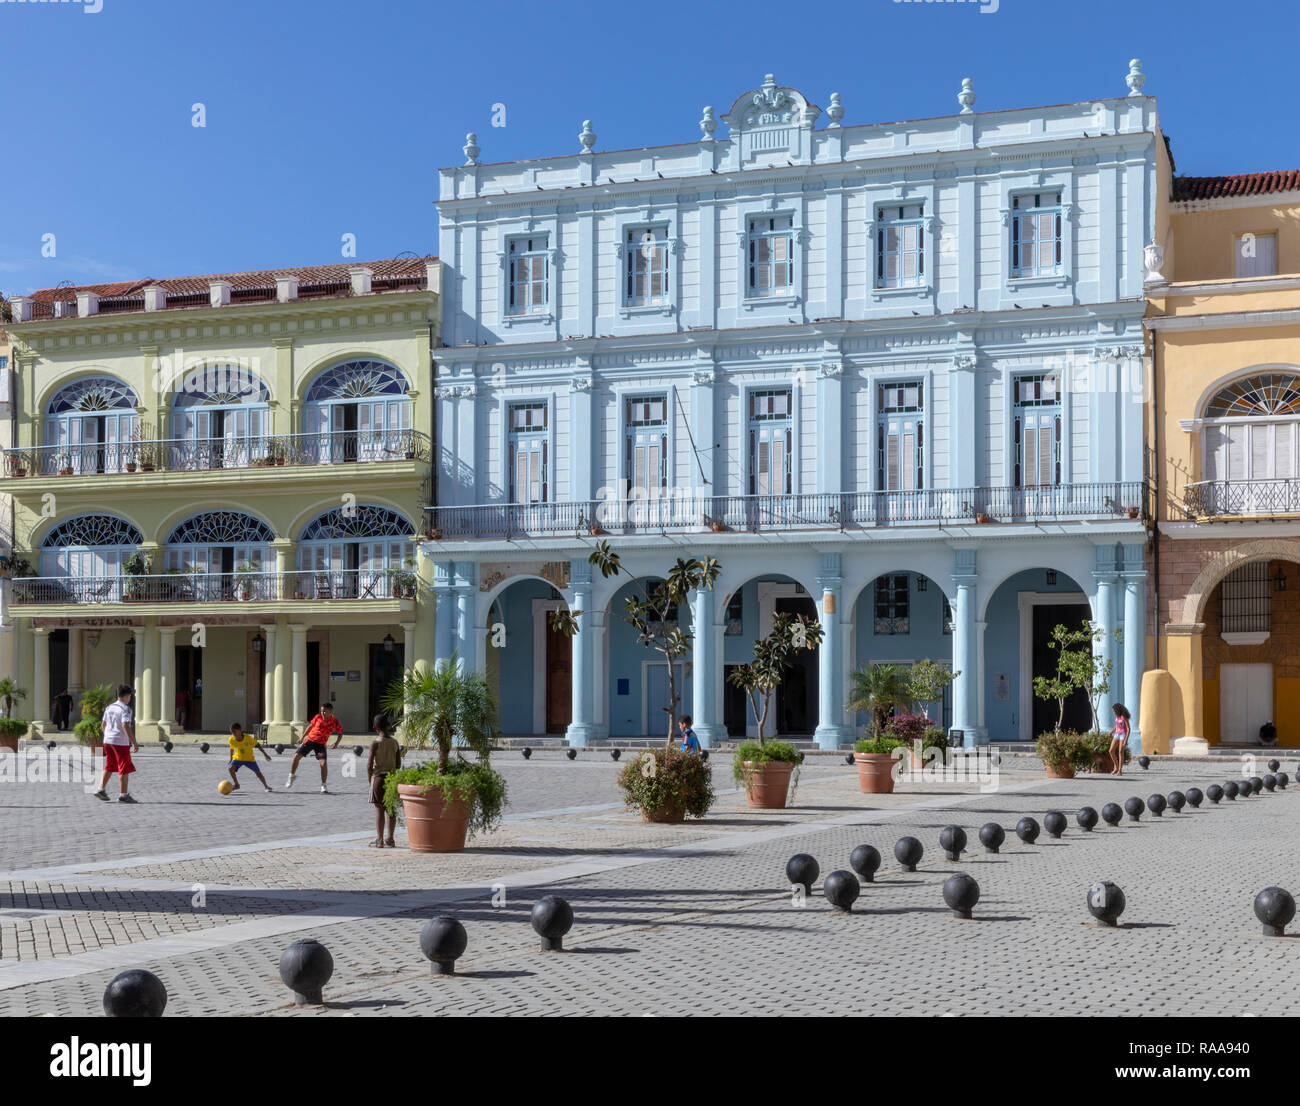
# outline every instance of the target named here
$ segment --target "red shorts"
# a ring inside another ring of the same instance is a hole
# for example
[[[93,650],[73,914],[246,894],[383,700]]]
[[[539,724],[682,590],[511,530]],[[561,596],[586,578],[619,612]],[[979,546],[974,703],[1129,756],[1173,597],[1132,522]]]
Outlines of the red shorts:
[[[103,745],[106,770],[110,773],[118,773],[122,775],[133,773],[135,769],[131,757],[129,746],[108,744]]]

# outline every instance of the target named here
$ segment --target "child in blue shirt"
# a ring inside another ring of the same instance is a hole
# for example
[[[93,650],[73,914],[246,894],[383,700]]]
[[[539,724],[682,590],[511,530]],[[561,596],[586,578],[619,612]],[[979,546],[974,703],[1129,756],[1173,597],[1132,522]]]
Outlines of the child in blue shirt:
[[[690,715],[682,715],[679,719],[679,724],[682,741],[681,751],[692,756],[700,756],[700,746],[697,736],[691,727],[692,719]]]

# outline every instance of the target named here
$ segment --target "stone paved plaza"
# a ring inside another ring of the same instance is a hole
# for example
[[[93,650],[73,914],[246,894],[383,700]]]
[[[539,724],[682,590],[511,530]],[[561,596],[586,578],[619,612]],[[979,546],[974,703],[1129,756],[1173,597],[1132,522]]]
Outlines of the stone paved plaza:
[[[283,792],[287,756],[269,766],[276,794],[217,795],[225,758],[181,749],[142,752],[133,788],[141,805],[101,804],[71,783],[0,783],[5,830],[0,874],[0,1015],[97,1015],[107,980],[128,967],[148,967],[166,982],[170,1015],[695,1014],[906,1014],[1285,1015],[1300,1012],[1293,982],[1300,941],[1264,938],[1250,906],[1257,891],[1272,883],[1300,892],[1294,845],[1300,788],[1083,833],[1073,822],[1076,808],[1237,777],[1234,758],[1156,762],[1148,772],[1048,781],[1037,760],[1004,757],[997,790],[983,794],[976,783],[904,783],[893,796],[864,796],[843,758],[809,756],[791,811],[751,812],[733,787],[726,755],[711,760],[720,801],[708,818],[678,827],[646,825],[618,802],[608,753],[587,751],[571,763],[555,750],[493,758],[508,778],[512,801],[502,828],[451,857],[367,848],[374,827],[359,760],[346,775],[344,749],[331,756],[331,795],[321,795],[314,765],[303,763],[295,790]],[[805,906],[794,906],[783,865],[796,851],[814,854],[825,877],[860,843],[875,844],[885,861],[849,916],[831,910],[818,884]],[[325,1008],[295,1008],[276,971],[280,950],[302,935],[323,940],[336,960]],[[443,910],[457,914],[470,933],[456,978],[433,978],[417,944],[421,921]],[[542,953],[527,920],[533,901],[550,891],[571,900],[577,919],[563,953]],[[1118,882],[1129,900],[1122,929],[1100,928],[1087,913],[1084,893],[1101,878]],[[983,895],[971,922],[953,918],[940,898],[943,879],[958,868],[978,879]],[[1019,817],[1053,809],[1071,818],[1065,837],[1025,846],[1011,832]],[[959,863],[945,861],[937,837],[948,822],[964,826],[972,845]],[[927,850],[917,873],[902,873],[891,852],[903,834],[918,836]],[[998,856],[984,854],[976,831],[987,820],[1002,823],[1009,838]]]

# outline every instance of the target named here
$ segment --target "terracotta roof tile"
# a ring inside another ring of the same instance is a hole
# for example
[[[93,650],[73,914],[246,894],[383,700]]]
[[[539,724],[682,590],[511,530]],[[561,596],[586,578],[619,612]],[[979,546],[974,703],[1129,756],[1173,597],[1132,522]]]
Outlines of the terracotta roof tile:
[[[1300,170],[1288,170],[1224,176],[1202,177],[1175,177],[1173,181],[1173,201],[1199,200],[1266,194],[1300,190]]]

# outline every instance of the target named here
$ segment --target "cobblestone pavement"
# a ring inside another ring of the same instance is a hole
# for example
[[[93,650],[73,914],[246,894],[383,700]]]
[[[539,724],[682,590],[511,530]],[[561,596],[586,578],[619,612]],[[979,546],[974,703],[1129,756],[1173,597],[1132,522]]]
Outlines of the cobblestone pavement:
[[[125,967],[148,966],[167,983],[170,1015],[612,1014],[637,1016],[738,1013],[1041,1014],[1296,1014],[1300,1003],[1287,980],[1300,964],[1300,941],[1264,938],[1250,906],[1257,891],[1273,883],[1300,893],[1294,846],[1300,788],[1083,833],[1073,822],[1076,808],[1223,780],[1237,774],[1233,761],[1157,761],[1149,772],[1048,781],[1034,760],[1004,761],[998,790],[987,794],[972,782],[904,783],[893,796],[863,796],[852,769],[829,757],[808,758],[793,810],[752,812],[731,785],[728,757],[713,757],[720,802],[706,819],[678,827],[646,825],[616,802],[613,764],[605,754],[500,756],[512,799],[506,823],[453,857],[366,848],[373,822],[361,781],[331,759],[331,795],[321,795],[315,766],[305,763],[292,793],[216,795],[224,762],[191,750],[184,755],[142,754],[137,808],[97,803],[76,784],[0,783],[6,831],[0,865],[0,1015],[97,1014],[106,982]],[[803,850],[819,858],[823,878],[864,841],[879,848],[885,861],[849,916],[831,910],[818,885],[804,906],[796,906],[783,873],[787,857]],[[321,938],[336,960],[325,1008],[295,1008],[276,971],[279,952],[305,934]],[[422,920],[445,910],[463,919],[471,938],[456,978],[432,978],[417,945]],[[542,953],[527,920],[532,903],[549,890],[572,901],[577,919],[564,953]],[[1086,913],[1085,892],[1100,878],[1117,881],[1129,899],[1122,929],[1101,928]],[[941,883],[957,869],[975,876],[983,892],[972,921],[953,918],[942,902]],[[1071,820],[1064,838],[1024,846],[1011,832],[1020,816],[1060,808]],[[908,832],[927,849],[918,873],[903,873],[892,857],[893,842]],[[959,862],[945,861],[937,836],[949,822],[964,826],[972,846]],[[1009,839],[997,856],[984,853],[976,833],[986,820],[1003,824]],[[282,786],[285,761],[268,778]]]

